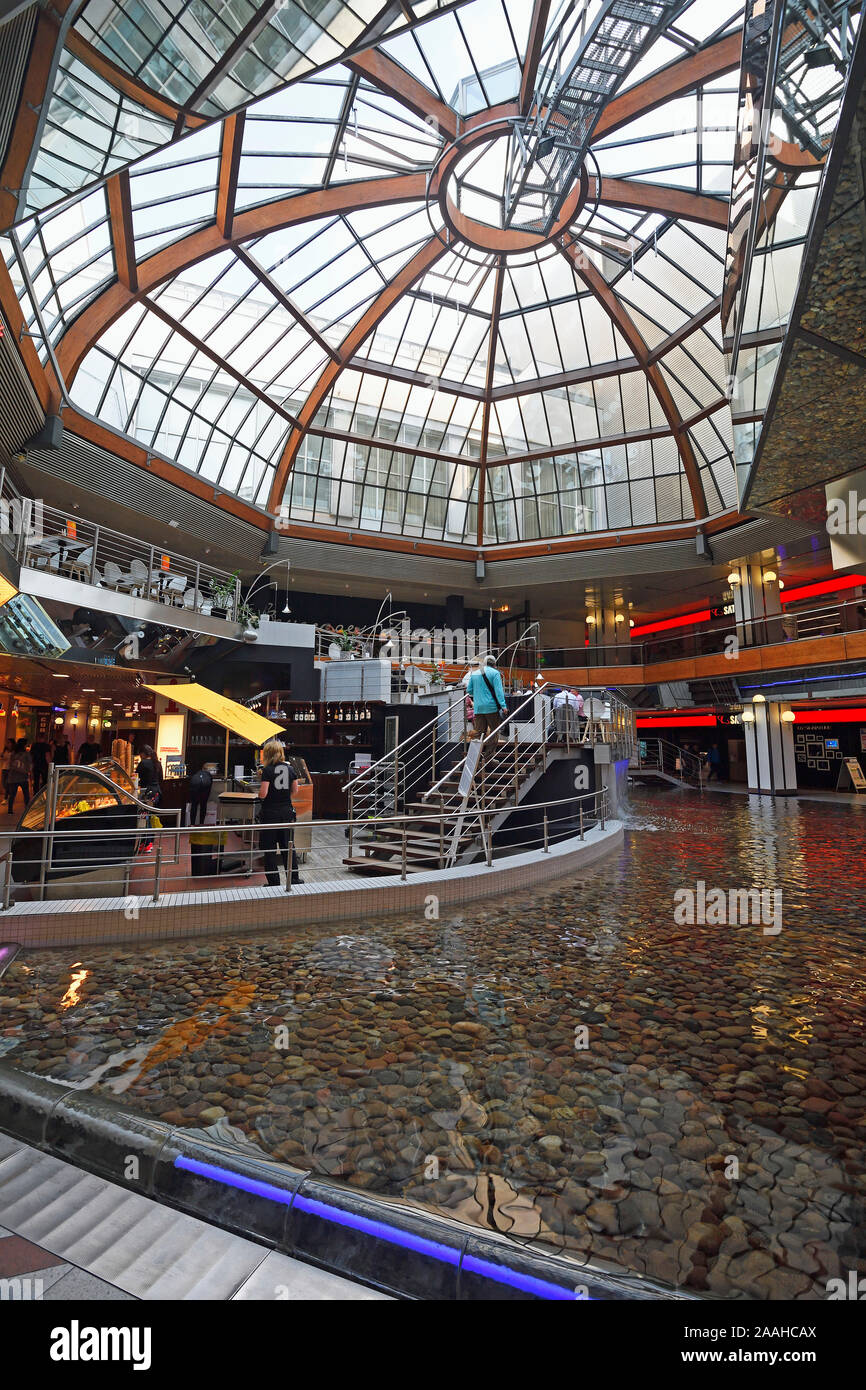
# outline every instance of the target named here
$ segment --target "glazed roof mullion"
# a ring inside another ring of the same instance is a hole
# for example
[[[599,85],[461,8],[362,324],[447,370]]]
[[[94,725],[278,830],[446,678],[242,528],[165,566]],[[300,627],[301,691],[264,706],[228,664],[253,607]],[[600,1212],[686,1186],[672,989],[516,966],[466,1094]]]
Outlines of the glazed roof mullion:
[[[484,99],[484,104],[489,107],[491,103],[489,95],[484,84],[483,79],[476,63],[472,48],[466,37],[459,12],[455,12],[454,19],[469,57],[474,74]]]
[[[358,75],[353,73],[345,91],[343,103],[335,129],[322,184],[325,187],[329,186],[345,134],[352,107],[355,101],[360,83]]]

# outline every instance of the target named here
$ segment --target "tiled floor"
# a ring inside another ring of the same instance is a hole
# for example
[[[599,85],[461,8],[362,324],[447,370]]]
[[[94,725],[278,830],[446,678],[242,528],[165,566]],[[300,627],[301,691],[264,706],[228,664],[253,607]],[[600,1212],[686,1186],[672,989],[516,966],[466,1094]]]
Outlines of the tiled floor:
[[[387,1296],[291,1258],[140,1196],[0,1134],[0,1294],[0,1298],[87,1301],[155,1299],[188,1300],[333,1301],[382,1299]]]

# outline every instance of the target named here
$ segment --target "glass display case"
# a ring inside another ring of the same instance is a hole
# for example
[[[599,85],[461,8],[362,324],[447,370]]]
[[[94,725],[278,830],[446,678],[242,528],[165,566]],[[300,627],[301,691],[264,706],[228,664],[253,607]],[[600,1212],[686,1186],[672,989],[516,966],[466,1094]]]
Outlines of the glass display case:
[[[56,821],[96,810],[122,805],[126,800],[124,792],[135,796],[135,784],[121,764],[113,758],[103,757],[91,765],[70,766],[62,769],[58,774]],[[31,800],[18,823],[17,830],[40,830],[44,828],[48,787],[47,783]],[[115,787],[109,787],[99,778],[92,775],[92,769],[98,770],[111,780]]]
[[[136,803],[134,782],[122,765],[113,758],[102,758],[92,765],[69,766],[57,769],[57,791],[54,827],[59,831],[81,828],[81,835],[60,835],[52,841],[50,863],[46,870],[46,881],[125,864],[136,855],[149,817]],[[12,841],[13,879],[19,883],[32,883],[41,878],[44,840],[22,836]],[[46,811],[52,784],[50,780],[31,800],[20,819],[16,832],[46,830]],[[117,832],[109,835],[93,835],[94,830]]]

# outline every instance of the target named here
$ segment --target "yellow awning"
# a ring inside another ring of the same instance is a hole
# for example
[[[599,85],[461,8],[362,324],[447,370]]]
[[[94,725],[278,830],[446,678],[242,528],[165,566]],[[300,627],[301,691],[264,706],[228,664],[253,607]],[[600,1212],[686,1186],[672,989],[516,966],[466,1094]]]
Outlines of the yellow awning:
[[[195,711],[259,747],[282,732],[283,727],[238,703],[199,684],[193,682],[181,685],[145,685],[145,688],[188,709]]]

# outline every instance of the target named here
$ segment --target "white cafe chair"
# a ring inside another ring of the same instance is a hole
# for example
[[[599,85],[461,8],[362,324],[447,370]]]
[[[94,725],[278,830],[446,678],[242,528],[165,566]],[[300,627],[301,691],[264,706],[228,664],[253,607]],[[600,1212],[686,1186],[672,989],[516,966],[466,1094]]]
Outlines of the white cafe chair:
[[[93,558],[93,548],[89,547],[68,561],[68,569],[70,577],[81,582],[88,582]]]
[[[165,590],[164,597],[173,604],[178,604],[183,605],[184,596],[188,585],[187,577],[179,576],[170,580]]]

